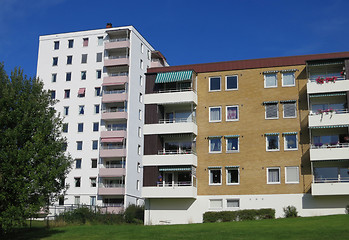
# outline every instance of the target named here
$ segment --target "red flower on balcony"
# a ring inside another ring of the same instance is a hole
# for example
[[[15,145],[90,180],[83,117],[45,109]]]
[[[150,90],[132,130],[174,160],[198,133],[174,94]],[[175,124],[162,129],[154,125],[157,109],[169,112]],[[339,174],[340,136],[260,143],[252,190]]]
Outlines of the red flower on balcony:
[[[325,80],[324,78],[320,77],[319,76],[316,80],[317,84],[323,84]]]

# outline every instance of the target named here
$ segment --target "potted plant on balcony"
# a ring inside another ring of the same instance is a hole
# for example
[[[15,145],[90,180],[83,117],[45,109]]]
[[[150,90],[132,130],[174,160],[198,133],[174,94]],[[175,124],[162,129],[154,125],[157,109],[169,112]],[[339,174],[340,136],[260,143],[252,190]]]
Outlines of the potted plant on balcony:
[[[325,80],[323,77],[318,77],[316,80],[317,84],[323,84]]]
[[[331,77],[327,77],[326,79],[326,83],[331,82],[335,83],[335,82],[337,79],[337,77],[335,76]]]

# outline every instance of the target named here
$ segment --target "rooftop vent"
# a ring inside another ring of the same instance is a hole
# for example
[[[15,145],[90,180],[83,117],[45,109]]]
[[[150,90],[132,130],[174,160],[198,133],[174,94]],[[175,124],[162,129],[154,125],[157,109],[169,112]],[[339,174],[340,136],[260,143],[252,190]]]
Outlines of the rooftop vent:
[[[112,28],[112,23],[107,23],[106,26],[106,28]]]

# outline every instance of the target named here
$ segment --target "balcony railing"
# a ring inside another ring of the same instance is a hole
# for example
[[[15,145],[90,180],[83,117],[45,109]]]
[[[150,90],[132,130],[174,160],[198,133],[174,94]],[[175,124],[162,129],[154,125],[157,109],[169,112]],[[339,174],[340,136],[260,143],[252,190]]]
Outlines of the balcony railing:
[[[159,120],[159,124],[163,124],[176,123],[183,123],[192,122],[196,123],[196,119],[195,117],[191,117],[189,118],[183,118],[167,119],[161,119]]]
[[[128,76],[128,72],[118,72],[116,73],[109,73],[108,75],[109,77],[122,76]]]
[[[103,205],[101,206],[108,207],[124,207],[124,204],[122,203],[103,203]]]
[[[347,148],[349,147],[349,143],[319,143],[315,144],[311,144],[311,149],[318,149],[335,148]]]
[[[113,39],[109,39],[109,42],[118,42],[130,40],[127,38],[115,38]]]
[[[100,188],[124,188],[125,186],[125,184],[109,184],[99,183],[98,186]]]
[[[126,149],[126,146],[124,145],[102,145],[101,148],[103,150],[118,149]]]
[[[196,154],[196,151],[194,150],[159,150],[158,153],[158,155],[166,155],[181,154]]]
[[[107,127],[107,131],[126,131],[127,129],[127,127]]]
[[[195,90],[194,89],[190,87],[191,88],[184,88],[168,89],[160,89],[156,92],[159,93],[164,93],[179,92],[194,91],[195,93]]]
[[[193,186],[192,182],[190,181],[177,181],[179,182],[169,183],[161,182],[157,182],[157,187],[174,187],[189,186]]]
[[[348,113],[348,109],[326,109],[326,110],[310,111],[310,115],[328,114],[343,114]]]
[[[343,182],[348,183],[349,181],[349,177],[341,177],[340,179],[338,178],[318,178],[314,179],[314,183],[345,183]]]
[[[335,75],[336,79],[335,81],[339,81],[346,80],[344,76],[336,76]],[[318,76],[314,77],[310,77],[309,80],[308,78],[309,82],[317,82]],[[333,80],[326,81],[326,78],[328,77],[321,77],[323,78],[325,83],[328,82],[332,82]],[[329,77],[331,78],[334,76]],[[321,84],[320,82],[319,84]]]
[[[112,55],[105,58],[108,59],[120,59],[129,58],[129,56],[125,55],[118,55],[114,56],[116,55]]]
[[[125,168],[125,164],[111,164],[107,165],[102,165],[106,167],[104,168]]]
[[[102,93],[107,94],[119,94],[126,93],[126,90],[114,90],[108,91],[106,90]]]
[[[104,110],[103,109],[103,113],[116,112],[127,112],[127,109],[125,108],[109,108]]]

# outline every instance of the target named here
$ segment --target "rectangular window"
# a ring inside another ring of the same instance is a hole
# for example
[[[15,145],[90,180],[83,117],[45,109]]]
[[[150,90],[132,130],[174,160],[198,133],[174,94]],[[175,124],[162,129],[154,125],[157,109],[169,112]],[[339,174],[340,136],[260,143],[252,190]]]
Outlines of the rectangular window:
[[[57,73],[53,73],[51,79],[52,82],[56,82],[57,78]]]
[[[74,204],[77,205],[81,204],[80,203],[80,196],[75,196],[74,200]]]
[[[99,122],[94,122],[93,125],[93,130],[94,132],[98,132],[99,130]]]
[[[84,115],[84,108],[85,106],[84,105],[80,105],[79,108],[79,115]]]
[[[141,171],[141,165],[138,161],[137,163],[137,172],[140,173]]]
[[[83,128],[84,124],[82,123],[78,123],[78,132],[83,132]]]
[[[283,117],[286,118],[296,118],[296,103],[294,102],[290,103],[283,103]]]
[[[90,204],[91,206],[95,206],[96,204],[96,196],[90,196]],[[92,183],[91,186],[92,188]]]
[[[87,56],[89,55],[85,54],[82,54],[81,64],[82,63],[83,64],[87,63]]]
[[[266,138],[266,151],[279,151],[279,135],[267,135]]]
[[[232,76],[226,76],[226,90],[238,90],[238,76],[236,75]]]
[[[69,106],[64,106],[64,115],[67,116],[69,115]]]
[[[74,41],[75,40],[71,39],[69,40],[68,41],[68,48],[73,48],[74,42]]]
[[[137,180],[136,185],[136,190],[140,190],[140,182],[141,181]]]
[[[220,91],[221,89],[221,77],[210,77],[209,80],[209,91]]]
[[[142,110],[139,110],[139,120],[142,120]]]
[[[98,46],[103,46],[103,36],[99,36],[98,39]]]
[[[144,66],[143,65],[143,60],[141,58],[140,63],[140,67],[142,70]]]
[[[71,74],[71,72],[67,72],[66,75],[66,81],[71,81],[72,72]]]
[[[82,159],[75,159],[75,168],[77,169],[81,169],[81,165]]]
[[[221,185],[222,181],[222,179],[221,168],[217,169],[215,168],[213,169],[209,169],[209,185]]]
[[[277,87],[277,73],[273,73],[271,74],[264,74],[264,87],[267,88],[272,88]]]
[[[284,134],[284,150],[298,150],[298,145],[297,134]]]
[[[235,185],[239,184],[239,168],[227,168],[226,171],[226,177],[227,179],[226,178],[227,185]]]
[[[58,50],[59,48],[59,46],[60,42],[58,41],[54,41],[54,50]]]
[[[52,100],[56,98],[56,91],[54,90],[50,90],[51,98]]]
[[[81,178],[80,177],[76,177],[75,179],[74,177],[75,183],[75,187],[81,187]],[[80,201],[80,198],[79,199]]]
[[[223,200],[221,199],[212,199],[208,200],[210,201],[210,208],[217,208],[215,209],[219,208],[222,208],[223,206]]]
[[[101,88],[99,87],[95,87],[95,96],[101,96]]]
[[[64,205],[64,196],[59,196],[59,204],[60,206]]]
[[[142,103],[143,101],[143,97],[142,93],[139,93],[139,102]]]
[[[239,120],[238,107],[237,105],[235,106],[226,106],[226,121],[237,121]]]
[[[267,184],[280,184],[280,168],[278,167],[275,167],[271,168],[267,168]]]
[[[98,104],[94,105],[94,112],[95,114],[99,114],[100,110],[100,106],[101,105]]]
[[[90,186],[92,187],[96,187],[97,183],[97,181],[95,177],[91,177],[93,178],[90,178]]]
[[[142,42],[140,48],[141,53],[145,52],[144,51],[144,46]]]
[[[53,57],[53,61],[52,66],[57,66],[58,64],[58,57]]]
[[[86,80],[87,75],[86,77],[87,74],[86,71],[81,71],[81,80]]]
[[[83,38],[83,47],[87,47],[89,42],[89,38]]]
[[[269,104],[265,104],[265,119],[278,119],[278,103],[267,103]]]
[[[210,138],[209,141],[209,152],[212,153],[220,153],[222,150],[221,138]]]
[[[98,148],[98,140],[93,140],[92,143],[92,150],[97,150]]]
[[[67,65],[71,65],[72,64],[72,60],[73,56],[67,56]]]
[[[227,137],[226,140],[226,152],[239,152],[239,138],[237,137]]]
[[[142,137],[142,131],[141,127],[138,127],[138,136],[141,137]]]
[[[209,122],[220,122],[221,120],[221,108],[220,106],[218,107],[209,107]]]
[[[239,208],[240,206],[240,200],[238,199],[227,199],[227,208]]]
[[[77,150],[82,150],[82,147],[83,143],[84,142],[80,141],[75,142],[77,143]]]
[[[141,155],[141,145],[138,145],[138,155]]]
[[[97,53],[96,56],[96,62],[102,62],[102,53]]]
[[[143,76],[140,76],[139,85],[142,86],[143,86]]]
[[[285,183],[299,183],[299,168],[297,166],[294,166],[290,167],[285,167]]]
[[[149,61],[151,58],[151,54],[150,50],[147,50],[147,55]]]
[[[102,71],[100,70],[96,70],[96,77],[97,79],[101,79],[102,73]]]
[[[283,87],[290,86],[295,86],[295,73],[293,72],[285,72],[287,73],[282,73],[282,85]]]
[[[64,92],[64,98],[69,99],[70,97],[70,89],[65,89]]]
[[[97,159],[91,159],[91,168],[97,168]]]
[[[85,97],[85,93],[86,89],[84,88],[79,88],[78,93],[78,97],[81,97],[79,98],[84,97]]]
[[[68,133],[68,123],[64,123],[62,129],[62,130],[64,133]]]

